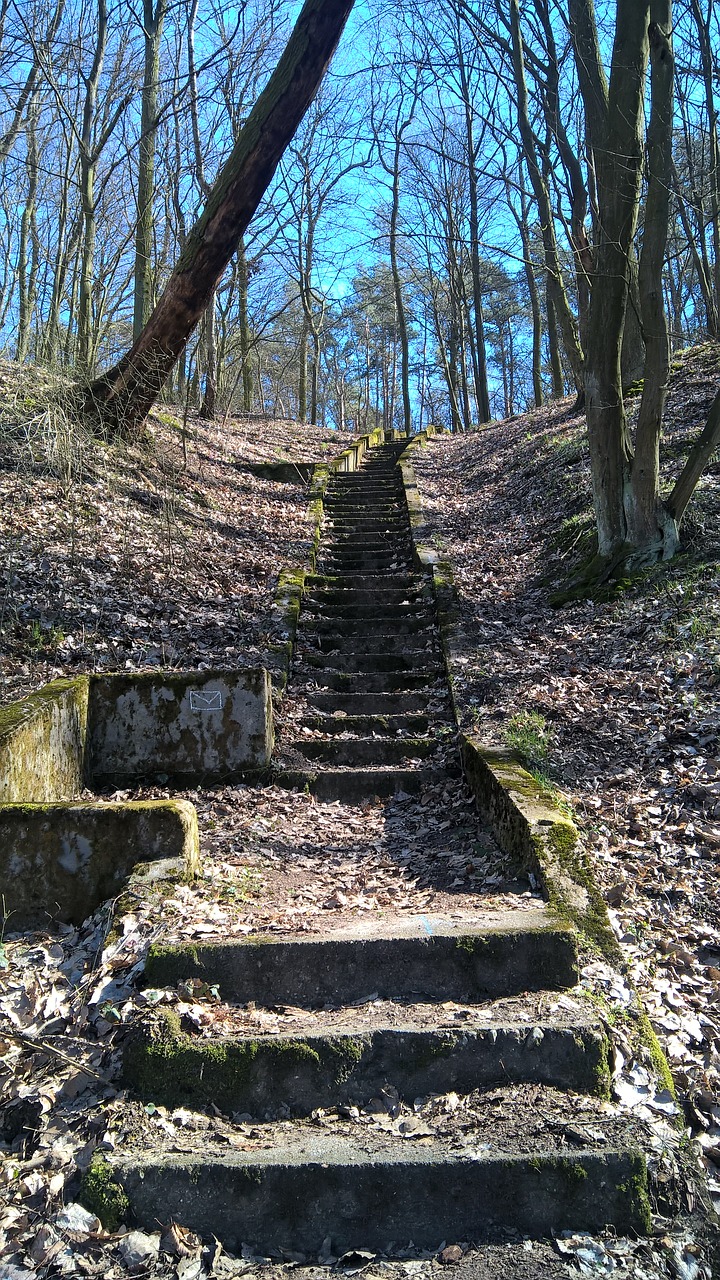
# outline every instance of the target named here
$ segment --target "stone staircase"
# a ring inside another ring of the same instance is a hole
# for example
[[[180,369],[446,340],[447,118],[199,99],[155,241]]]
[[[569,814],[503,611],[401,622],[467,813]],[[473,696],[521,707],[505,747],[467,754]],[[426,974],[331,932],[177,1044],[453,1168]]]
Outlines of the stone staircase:
[[[172,1139],[149,1155],[142,1146],[111,1161],[142,1226],[174,1220],[240,1251],[299,1261],[361,1249],[389,1252],[438,1248],[442,1242],[542,1238],[564,1230],[646,1232],[650,1223],[643,1132],[608,1105],[611,1047],[594,1005],[574,990],[578,977],[577,935],[529,893],[490,893],[482,911],[464,909],[461,894],[451,917],[375,914],[370,922],[295,935],[242,937],[216,943],[153,947],[144,977],[152,989],[197,981],[218,990],[224,1027],[243,1009],[293,1009],[292,1033],[197,1035],[173,1013],[153,1013],[125,1051],[125,1079],[147,1100],[211,1113],[179,1147]],[[409,520],[396,464],[398,445],[371,450],[358,473],[336,475],[327,493],[327,522],[317,574],[309,580],[299,627],[295,676],[288,693],[290,737],[281,751],[278,781],[311,789],[322,802],[421,792],[458,767],[430,586],[413,567]]]
[[[431,582],[414,568],[409,518],[397,459],[405,445],[392,444],[370,450],[359,471],[334,474],[325,497],[326,520],[316,574],[307,578],[298,630],[290,703],[301,704],[294,723],[295,733],[280,751],[278,780],[293,786],[306,786],[321,799],[358,800],[372,795],[387,796],[400,789],[415,794],[449,768],[458,772],[456,752],[449,760],[446,748],[452,729],[447,684],[439,644]]]

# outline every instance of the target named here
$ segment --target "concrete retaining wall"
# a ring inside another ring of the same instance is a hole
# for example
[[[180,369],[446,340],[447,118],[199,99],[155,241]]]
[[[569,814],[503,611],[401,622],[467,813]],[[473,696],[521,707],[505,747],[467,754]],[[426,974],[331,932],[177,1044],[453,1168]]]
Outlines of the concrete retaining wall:
[[[56,680],[27,698],[0,709],[0,803],[55,801],[79,795],[84,784],[84,752],[87,726],[89,677],[82,676],[75,679]]]
[[[189,876],[196,872],[199,862],[198,828],[195,807],[186,801],[154,801],[117,804],[75,803],[0,806],[0,887],[10,930],[48,925],[52,920],[79,924],[103,901],[118,894],[136,862],[158,859],[180,859],[180,870]]]
[[[227,778],[269,766],[273,742],[272,714],[268,673],[262,668],[238,671],[162,672],[119,674],[92,678],[88,716],[87,769],[94,784],[119,783],[143,776],[163,776],[185,785]]]

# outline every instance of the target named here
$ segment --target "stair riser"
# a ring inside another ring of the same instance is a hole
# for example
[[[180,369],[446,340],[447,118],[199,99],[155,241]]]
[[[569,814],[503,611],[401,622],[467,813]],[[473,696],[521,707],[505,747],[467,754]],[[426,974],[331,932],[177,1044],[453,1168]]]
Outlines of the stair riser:
[[[387,1250],[392,1243],[403,1249],[411,1239],[417,1248],[437,1249],[442,1241],[479,1240],[503,1228],[539,1239],[566,1230],[595,1233],[611,1221],[619,1235],[648,1230],[645,1192],[647,1177],[643,1160],[634,1154],[589,1152],[564,1156],[506,1157],[436,1162],[417,1153],[401,1160],[365,1160],[351,1165],[318,1159],[296,1164],[268,1162],[251,1152],[222,1162],[169,1156],[152,1163],[114,1164],[139,1224],[150,1232],[173,1219],[206,1238],[216,1237],[235,1253],[247,1242],[264,1255],[284,1250],[318,1255],[329,1235],[336,1255],[351,1249]]]
[[[434,661],[422,651],[413,658],[400,654],[360,654],[350,653],[344,648],[341,653],[329,653],[321,654],[309,652],[296,653],[296,663],[300,667],[360,674],[367,673],[401,672],[426,672],[430,669],[439,675],[441,670],[438,660]]]
[[[410,605],[430,605],[430,594],[421,587],[406,589],[389,587],[366,590],[333,586],[324,590],[313,589],[306,594],[303,601],[304,605],[312,605],[322,610],[328,607],[341,610],[347,607],[362,607],[375,610],[379,607],[383,610]]]
[[[249,942],[152,949],[146,962],[145,982],[157,988],[190,977],[200,977],[206,984],[218,984],[222,1000],[271,1006],[280,1003],[309,1007],[349,1004],[376,991],[380,998],[471,1002],[528,991],[565,989],[578,981],[576,947],[573,935],[560,929],[472,932],[461,938],[439,934],[410,937],[270,941],[263,936]]]
[[[331,589],[374,592],[421,590],[428,588],[428,579],[423,576],[399,569],[383,574],[356,572],[344,569],[341,573],[316,573],[305,577],[305,588],[306,592]]]
[[[334,556],[324,552],[318,560],[318,570],[332,574],[341,573],[365,575],[379,575],[390,577],[398,572],[405,573],[412,568],[412,561],[409,556],[404,559],[392,553],[388,553],[384,556],[371,556],[363,557],[354,555],[342,556]]]
[[[335,690],[341,693],[401,693],[428,689],[433,683],[433,677],[439,681],[443,673],[439,671],[419,674],[386,672],[377,674],[367,673],[349,673],[324,670],[297,673],[297,681],[305,678],[319,689]]]
[[[436,640],[437,630],[432,624],[432,619],[427,616],[414,617],[406,615],[402,619],[372,618],[351,618],[323,616],[319,615],[303,617],[300,639],[329,636],[333,638],[349,639],[356,638],[371,640],[383,640],[387,637],[399,640],[412,637],[414,643]]]
[[[298,770],[279,770],[268,776],[269,780],[276,786],[294,790],[306,790],[324,803],[363,804],[373,797],[388,798],[400,792],[409,795],[421,794],[431,785],[446,781],[448,777],[455,776],[447,766],[441,773],[430,768],[401,769],[333,769],[319,765],[306,771]],[[454,773],[459,775],[459,766]]]
[[[360,619],[377,620],[384,619],[388,622],[400,622],[410,619],[422,619],[425,626],[431,626],[434,620],[427,604],[423,602],[404,604],[400,603],[384,605],[381,601],[374,606],[370,604],[335,604],[329,601],[318,602],[311,597],[304,597],[302,604],[303,610],[312,616],[319,615],[334,619]]]
[[[358,694],[324,693],[319,690],[308,694],[307,700],[315,709],[330,711],[344,711],[349,714],[373,714],[384,715],[413,713],[425,711],[430,700],[430,695],[421,693],[405,694],[384,694],[362,693]]]
[[[396,655],[405,658],[417,666],[434,660],[439,657],[439,649],[436,643],[426,643],[422,637],[418,642],[415,636],[399,636],[385,632],[377,636],[369,636],[346,634],[313,635],[312,640],[307,632],[303,637],[303,647],[298,646],[298,654],[313,654],[339,652],[347,656],[376,655]]]
[[[305,722],[308,728],[315,729],[328,736],[351,732],[361,736],[367,734],[392,734],[400,733],[411,736],[427,733],[429,729],[429,717],[419,714],[406,714],[408,715],[348,716],[319,715],[306,717]]]
[[[592,1094],[600,1093],[610,1074],[606,1038],[594,1028],[540,1028],[543,1038],[537,1043],[537,1028],[499,1028],[471,1031],[422,1031],[383,1029],[350,1035],[215,1040],[211,1043],[185,1035],[161,1039],[149,1029],[135,1036],[124,1052],[124,1081],[144,1099],[168,1106],[218,1107],[227,1113],[245,1112],[259,1118],[286,1105],[294,1116],[306,1116],[319,1107],[329,1108],[351,1102],[363,1106],[378,1096],[389,1080],[410,1105],[416,1097],[453,1090],[465,1095],[476,1089],[526,1082]],[[175,1069],[171,1074],[162,1070],[170,1048]]]
[[[354,739],[324,741],[319,739],[296,740],[291,745],[310,761],[335,767],[393,766],[417,759],[425,759],[437,749],[437,740],[418,740],[381,737],[374,739]]]

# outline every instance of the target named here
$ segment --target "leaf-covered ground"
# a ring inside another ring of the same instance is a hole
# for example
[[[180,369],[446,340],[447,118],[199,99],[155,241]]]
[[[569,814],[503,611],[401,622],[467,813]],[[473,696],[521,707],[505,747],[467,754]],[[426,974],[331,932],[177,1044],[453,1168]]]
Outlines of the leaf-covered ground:
[[[316,461],[339,451],[337,433],[280,421],[185,421],[169,410],[154,412],[141,443],[102,445],[71,429],[58,404],[63,384],[46,385],[27,371],[0,364],[0,697],[3,703],[25,695],[55,676],[95,670],[249,665],[262,656],[279,567],[304,563],[310,541],[304,485],[266,480],[244,468],[257,461]]]
[[[463,725],[486,740],[524,746],[535,769],[570,799],[621,937],[630,968],[667,1053],[695,1136],[706,1150],[712,1187],[720,1195],[720,1026],[720,898],[717,891],[720,840],[720,463],[716,455],[701,483],[682,528],[682,550],[673,561],[624,586],[611,601],[575,603],[553,610],[548,598],[591,547],[590,479],[585,424],[567,401],[459,438],[437,440],[414,456],[426,517],[455,569],[466,644],[453,673]],[[675,359],[669,391],[662,469],[669,483],[703,424],[720,377],[720,345],[706,344]]]

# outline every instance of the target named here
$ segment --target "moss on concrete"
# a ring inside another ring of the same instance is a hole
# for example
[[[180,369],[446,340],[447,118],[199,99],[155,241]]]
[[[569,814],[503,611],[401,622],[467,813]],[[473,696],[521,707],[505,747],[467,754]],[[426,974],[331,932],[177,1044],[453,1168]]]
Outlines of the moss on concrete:
[[[189,1101],[200,1105],[212,1103],[226,1110],[258,1110],[286,1099],[285,1085],[309,1072],[311,1080],[339,1087],[349,1080],[371,1045],[371,1037],[363,1034],[312,1039],[276,1037],[207,1040],[198,1040],[182,1032],[180,1020],[173,1009],[164,1009],[153,1014],[128,1043],[125,1050],[123,1069],[125,1081],[143,1097],[171,1105]]]
[[[83,676],[72,679],[59,679],[21,700],[0,709],[0,802],[43,802],[60,800],[79,795],[84,785],[84,763],[88,713],[89,677]]]
[[[273,742],[273,727],[269,677],[265,668],[226,669],[118,673],[91,677],[88,723],[88,746],[89,772],[96,782],[117,784],[160,773],[182,784],[230,778],[269,764]]]
[[[80,923],[105,900],[118,894],[138,861],[176,859],[190,877],[199,866],[199,842],[196,810],[188,801],[165,800],[132,802],[62,802],[0,805],[0,880],[13,927],[34,927],[52,918],[68,923]]]
[[[95,1155],[83,1176],[79,1198],[82,1204],[99,1218],[105,1230],[114,1233],[127,1219],[130,1207],[129,1199],[120,1184],[115,1180],[112,1170],[103,1156]]]

